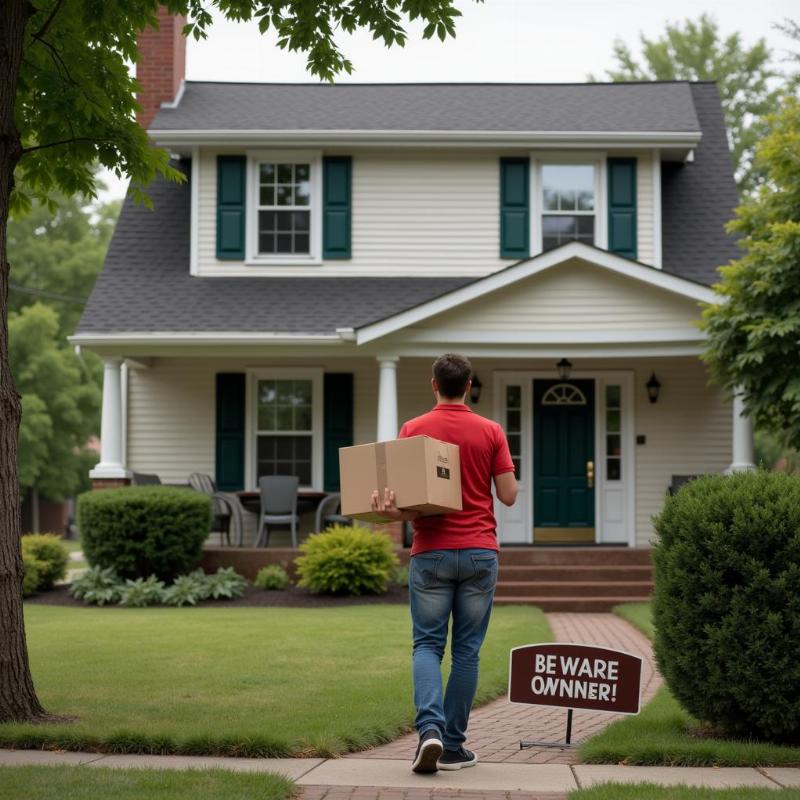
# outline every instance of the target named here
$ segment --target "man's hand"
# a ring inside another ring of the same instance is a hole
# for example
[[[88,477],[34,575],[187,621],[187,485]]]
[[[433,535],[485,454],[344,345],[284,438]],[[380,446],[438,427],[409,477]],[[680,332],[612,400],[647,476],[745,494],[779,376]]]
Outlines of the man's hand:
[[[372,510],[397,521],[410,521],[415,519],[421,514],[417,511],[409,510],[402,510],[396,507],[396,501],[395,492],[386,487],[382,497],[377,489],[372,492],[371,500]]]

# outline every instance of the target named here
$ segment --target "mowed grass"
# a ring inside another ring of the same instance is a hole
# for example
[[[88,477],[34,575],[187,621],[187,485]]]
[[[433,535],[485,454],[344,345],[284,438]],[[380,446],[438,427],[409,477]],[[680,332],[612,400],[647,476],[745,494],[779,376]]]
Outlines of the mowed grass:
[[[282,776],[270,774],[236,773],[219,769],[178,771],[142,769],[115,769],[80,766],[23,766],[19,767],[0,767],[0,797],[31,800],[103,800],[108,797],[117,800],[226,800],[286,800],[292,795],[293,783]]]
[[[624,762],[633,765],[715,766],[800,766],[800,747],[778,745],[767,742],[722,738],[713,735],[681,707],[665,684],[638,716],[630,716],[614,723],[597,735],[580,746],[580,758],[587,763],[613,763]],[[613,611],[652,637],[653,627],[650,605],[646,603],[633,603],[616,606]]]
[[[800,789],[795,788],[779,789],[745,787],[726,789],[715,789],[681,786],[668,787],[649,784],[624,784],[606,783],[591,788],[574,791],[568,795],[569,800],[800,800]]]
[[[411,727],[413,720],[410,657],[410,620],[407,606],[382,604],[332,609],[264,608],[139,609],[26,606],[26,625],[33,673],[40,699],[50,713],[77,717],[73,722],[0,725],[0,746],[129,752],[237,755],[246,756],[333,755],[391,740]],[[509,648],[529,642],[546,641],[550,635],[544,615],[530,607],[496,608],[482,653],[479,703],[506,690]]]

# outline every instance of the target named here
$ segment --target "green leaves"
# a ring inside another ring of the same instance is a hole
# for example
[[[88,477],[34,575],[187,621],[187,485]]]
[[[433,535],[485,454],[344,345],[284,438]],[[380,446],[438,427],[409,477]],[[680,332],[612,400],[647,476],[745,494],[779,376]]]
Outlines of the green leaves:
[[[772,132],[757,146],[756,161],[768,179],[758,192],[740,205],[729,229],[742,235],[743,257],[720,269],[721,280],[716,287],[723,298],[721,302],[704,308],[702,325],[708,336],[709,348],[704,357],[719,382],[729,390],[740,385],[744,391],[746,408],[758,427],[780,436],[786,444],[796,449],[800,446],[800,262],[800,100],[787,97],[777,113],[767,119]]]

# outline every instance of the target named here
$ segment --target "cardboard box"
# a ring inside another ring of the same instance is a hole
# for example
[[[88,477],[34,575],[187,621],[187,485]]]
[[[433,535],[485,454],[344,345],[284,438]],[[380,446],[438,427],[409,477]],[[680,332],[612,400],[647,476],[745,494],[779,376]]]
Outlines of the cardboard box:
[[[386,486],[394,491],[398,508],[419,511],[426,516],[462,510],[461,479],[459,449],[457,445],[443,442],[427,436],[415,436],[407,438],[340,448],[341,515],[372,522],[387,522],[389,518],[371,509],[371,494],[376,488],[382,494]]]

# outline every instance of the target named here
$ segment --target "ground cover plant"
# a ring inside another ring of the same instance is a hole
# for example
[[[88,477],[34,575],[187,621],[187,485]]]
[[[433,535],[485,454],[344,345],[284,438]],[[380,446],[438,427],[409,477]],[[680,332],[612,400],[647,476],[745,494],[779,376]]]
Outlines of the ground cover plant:
[[[146,769],[117,769],[82,766],[23,766],[19,767],[0,767],[0,796],[7,798],[24,798],[28,800],[64,800],[68,798],[113,798],[117,800],[140,800],[144,798],[157,798],[161,800],[220,800],[287,800],[292,796],[293,783],[282,776],[266,773],[254,774],[215,769],[204,770],[196,769],[181,771]]]
[[[410,660],[410,619],[405,605],[374,604],[334,608],[91,608],[27,605],[25,611],[33,674],[43,701],[52,713],[77,717],[72,723],[0,724],[0,746],[106,751],[234,755],[248,756],[331,755],[388,741],[410,728],[413,718]],[[531,607],[496,608],[482,653],[479,703],[505,692],[508,673],[508,651],[522,641],[548,641],[551,635],[543,613]]]
[[[254,581],[254,585],[261,589],[274,591],[286,588],[290,582],[289,576],[284,568],[277,564],[275,565],[269,565],[259,570]]]
[[[646,705],[638,716],[632,716],[613,723],[596,736],[583,743],[579,750],[581,760],[588,763],[624,763],[632,765],[719,766],[800,766],[800,746],[790,746],[717,735],[690,715],[677,701],[667,686],[662,686],[652,701]],[[652,630],[650,603],[633,603],[616,606],[613,612],[630,621],[643,631]]]

